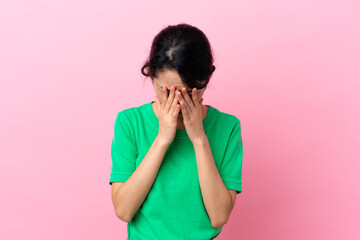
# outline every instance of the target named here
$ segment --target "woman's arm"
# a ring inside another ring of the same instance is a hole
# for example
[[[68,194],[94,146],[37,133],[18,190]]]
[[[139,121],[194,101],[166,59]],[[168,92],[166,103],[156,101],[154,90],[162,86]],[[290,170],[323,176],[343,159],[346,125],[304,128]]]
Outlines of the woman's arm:
[[[129,222],[135,214],[145,199],[156,178],[158,171],[160,167],[169,144],[162,141],[157,137],[156,137],[145,157],[127,181],[121,185],[113,196],[113,202],[116,214],[120,219],[126,222]]]
[[[205,134],[204,134],[200,141],[194,143],[194,148],[195,152],[198,171],[199,182],[200,184],[201,192],[206,210],[210,219],[211,223],[214,228],[218,228],[224,225],[228,220],[234,205],[233,197],[231,195],[229,191],[224,184],[215,163],[209,143],[208,139]]]

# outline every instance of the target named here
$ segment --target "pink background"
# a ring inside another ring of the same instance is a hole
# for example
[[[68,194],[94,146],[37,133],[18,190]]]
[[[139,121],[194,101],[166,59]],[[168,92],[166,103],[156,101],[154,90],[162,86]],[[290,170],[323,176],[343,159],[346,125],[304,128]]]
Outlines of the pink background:
[[[126,224],[116,217],[112,205],[109,181],[111,163],[110,148],[113,132],[113,124],[118,111],[154,100],[155,94],[149,79],[144,81],[140,68],[148,55],[153,37],[166,25],[184,22],[199,27],[208,37],[214,50],[216,70],[204,96],[204,102],[236,116],[241,120],[244,148],[243,171],[243,192],[239,195],[230,219],[217,239],[272,239],[276,240],[333,239],[360,239],[360,211],[359,94],[360,86],[360,4],[358,0],[327,1],[323,0],[287,1],[167,1],[19,1],[0,2],[0,239],[126,239]]]

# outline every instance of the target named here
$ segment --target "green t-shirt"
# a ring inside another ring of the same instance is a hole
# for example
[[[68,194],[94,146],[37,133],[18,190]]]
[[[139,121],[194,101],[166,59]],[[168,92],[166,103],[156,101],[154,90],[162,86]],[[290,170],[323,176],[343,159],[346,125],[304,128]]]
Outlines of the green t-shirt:
[[[217,228],[212,227],[211,223],[206,211],[202,198],[197,169],[194,148],[187,134],[186,129],[176,129],[176,135],[166,152],[156,178],[150,190],[143,203],[127,225],[128,239],[133,240],[206,240],[213,239],[220,234],[223,227]],[[126,109],[118,113],[114,125],[114,135],[111,147],[112,164],[109,185],[113,182],[124,182],[131,176],[147,153],[158,133],[158,119],[153,110],[152,101],[143,105]],[[236,190],[238,194],[242,191],[242,166],[243,148],[240,121],[236,116],[222,112],[207,104],[209,110],[203,121],[203,126],[211,148],[214,160],[220,175],[227,189]]]

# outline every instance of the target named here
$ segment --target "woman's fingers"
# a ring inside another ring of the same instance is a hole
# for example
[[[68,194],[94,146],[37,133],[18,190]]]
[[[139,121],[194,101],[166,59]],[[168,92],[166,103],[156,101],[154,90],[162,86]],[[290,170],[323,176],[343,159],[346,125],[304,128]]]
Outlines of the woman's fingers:
[[[193,88],[192,91],[192,99],[195,106],[195,107],[199,108],[201,107],[201,103],[199,101],[198,96],[198,92],[196,88]]]
[[[158,110],[159,112],[161,108],[161,103],[157,96],[155,96],[155,100]]]
[[[165,111],[168,112],[169,112],[169,110],[173,101],[175,88],[172,86],[171,85],[170,92],[170,93],[166,103]]]
[[[182,114],[184,118],[184,119],[188,119],[190,116],[191,112],[190,108],[184,99],[182,98],[183,99],[179,100],[180,102]]]
[[[176,107],[176,108],[174,112],[173,116],[177,118],[181,109],[180,103],[179,105],[177,102]]]
[[[166,87],[163,87],[162,91],[163,95],[162,98],[163,100],[161,104],[161,108],[162,110],[165,109],[166,104],[168,96],[167,89]]]
[[[171,107],[170,111],[172,112],[174,117],[178,117],[177,116],[180,110],[180,105],[178,104],[179,102],[178,103],[178,98],[175,96],[172,104]],[[176,91],[174,94],[176,95]]]
[[[187,106],[190,112],[192,112],[192,111],[195,106],[192,100],[187,92],[186,88],[182,88],[183,97],[185,101],[185,103]]]

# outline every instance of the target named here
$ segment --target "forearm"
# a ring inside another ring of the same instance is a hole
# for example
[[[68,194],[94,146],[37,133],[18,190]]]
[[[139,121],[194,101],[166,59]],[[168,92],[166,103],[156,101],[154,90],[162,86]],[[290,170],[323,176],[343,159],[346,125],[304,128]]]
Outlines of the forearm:
[[[196,157],[198,172],[199,181],[204,204],[209,217],[211,222],[214,227],[219,227],[225,224],[231,211],[231,197],[227,189],[222,180],[215,163],[213,157],[209,143],[208,138],[204,135],[198,143],[193,143]]]
[[[126,222],[130,221],[137,211],[143,202],[151,188],[156,178],[157,174],[162,162],[168,147],[168,144],[164,143],[156,137],[143,160],[142,161],[130,177],[121,187],[118,191],[115,198],[116,204],[115,208],[119,216],[124,216],[122,217]]]

